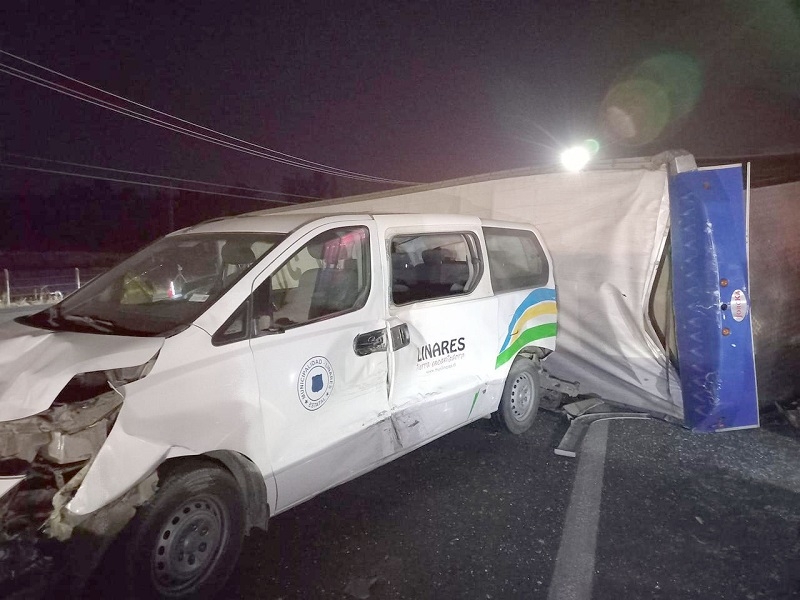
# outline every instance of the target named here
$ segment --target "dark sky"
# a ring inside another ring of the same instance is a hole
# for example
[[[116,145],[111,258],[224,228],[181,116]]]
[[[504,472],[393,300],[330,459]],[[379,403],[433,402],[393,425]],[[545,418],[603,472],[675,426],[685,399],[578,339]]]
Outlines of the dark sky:
[[[0,9],[1,49],[150,107],[289,154],[344,169],[400,180],[425,182],[555,162],[560,147],[592,137],[600,141],[600,157],[642,156],[683,147],[699,157],[800,151],[800,0],[683,0],[653,1],[530,0],[523,2],[380,1],[363,2],[207,2],[183,0],[149,2],[6,0]],[[278,190],[282,177],[297,170],[198,141],[125,117],[0,73],[0,151],[222,183]],[[0,168],[0,191],[14,191],[60,178]],[[342,192],[374,189],[339,180]]]

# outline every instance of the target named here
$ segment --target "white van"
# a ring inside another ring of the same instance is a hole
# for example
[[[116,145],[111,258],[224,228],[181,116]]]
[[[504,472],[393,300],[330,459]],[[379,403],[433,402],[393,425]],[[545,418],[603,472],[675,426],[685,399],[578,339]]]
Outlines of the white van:
[[[274,215],[255,213],[204,223],[166,236],[47,310],[0,326],[0,541],[16,551],[38,538],[89,539],[97,557],[118,534],[131,587],[139,596],[194,597],[217,591],[233,568],[245,534],[253,527],[266,528],[269,518],[472,421],[491,415],[512,434],[527,431],[537,413],[541,359],[555,349],[557,308],[551,259],[538,233],[531,226],[448,215]]]

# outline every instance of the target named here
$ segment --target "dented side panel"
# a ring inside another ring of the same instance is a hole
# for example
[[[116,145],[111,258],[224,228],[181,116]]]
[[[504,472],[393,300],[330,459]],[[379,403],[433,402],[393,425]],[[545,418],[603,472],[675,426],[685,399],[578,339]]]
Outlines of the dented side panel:
[[[164,443],[149,442],[126,434],[122,428],[115,428],[87,471],[72,499],[64,505],[72,514],[84,516],[97,510],[120,497],[140,480],[152,473],[168,453],[170,446]]]
[[[66,508],[77,513],[88,513],[117,498],[153,470],[173,448],[185,449],[183,453],[199,454],[219,449],[235,450],[253,460],[267,479],[271,479],[271,468],[266,449],[252,356],[246,341],[219,347],[212,346],[209,335],[198,328],[192,327],[166,341],[155,366],[148,376],[124,387],[125,400],[114,428],[95,459],[83,484]],[[186,356],[194,356],[192,361],[186,362]]]
[[[392,392],[390,400],[393,420],[401,445],[407,447],[436,436],[496,408],[496,399],[487,399],[485,392],[492,376],[496,349],[493,338],[485,334],[496,327],[497,316],[495,300],[492,296],[466,301],[462,298],[455,301],[451,299],[420,302],[408,307],[397,307],[392,310],[393,316],[409,325],[410,345],[392,352],[393,370]]]

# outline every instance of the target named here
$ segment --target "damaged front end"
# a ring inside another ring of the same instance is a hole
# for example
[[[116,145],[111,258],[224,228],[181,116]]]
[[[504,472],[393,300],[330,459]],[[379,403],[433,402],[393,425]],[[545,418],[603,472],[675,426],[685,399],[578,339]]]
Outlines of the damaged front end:
[[[119,500],[93,514],[78,518],[63,509],[80,486],[94,458],[105,442],[119,414],[124,397],[122,386],[146,375],[154,361],[156,357],[136,368],[77,374],[63,389],[49,408],[32,416],[0,423],[0,590],[26,589],[50,577],[64,542],[72,538],[76,529],[103,538],[106,544],[94,544],[103,549],[135,513],[135,508],[155,492],[155,475],[147,479]]]

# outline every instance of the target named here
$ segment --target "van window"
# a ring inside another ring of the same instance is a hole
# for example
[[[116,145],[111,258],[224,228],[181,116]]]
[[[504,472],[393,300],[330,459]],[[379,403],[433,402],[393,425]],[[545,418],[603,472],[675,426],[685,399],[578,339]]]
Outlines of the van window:
[[[248,315],[249,302],[245,301],[212,336],[212,345],[217,346],[245,340],[249,338],[249,332],[246,325],[248,322],[247,314]]]
[[[208,233],[172,234],[150,245],[88,283],[58,305],[26,319],[25,324],[49,329],[111,335],[170,336],[193,322],[225,293],[268,252],[286,237],[284,233]]]
[[[541,245],[532,231],[487,227],[483,228],[487,247],[488,259],[493,289],[496,293],[546,285],[549,278],[549,265]]]
[[[269,330],[292,327],[323,318],[359,309],[364,306],[370,289],[369,230],[365,227],[342,227],[319,234],[286,261],[275,273],[253,293],[254,311],[257,333],[263,333]]]
[[[392,283],[392,302],[396,304],[447,297],[472,292],[480,277],[481,269],[477,240],[471,233],[434,233],[430,234],[401,235],[393,237],[390,243],[390,263]]]

